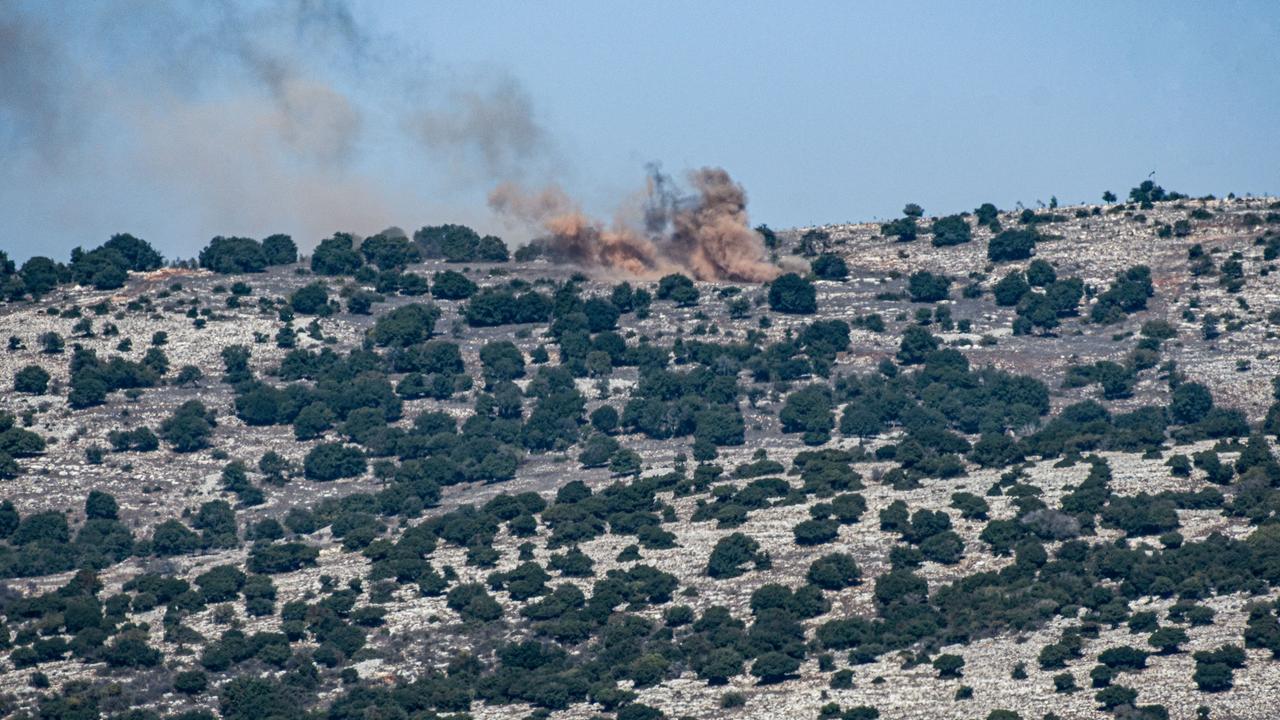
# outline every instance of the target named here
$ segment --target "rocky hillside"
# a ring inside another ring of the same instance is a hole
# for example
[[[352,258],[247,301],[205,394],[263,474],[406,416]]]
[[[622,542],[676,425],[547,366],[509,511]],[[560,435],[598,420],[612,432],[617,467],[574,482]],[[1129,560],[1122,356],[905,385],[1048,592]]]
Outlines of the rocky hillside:
[[[594,277],[504,248],[457,225],[362,240],[338,234],[300,260],[289,237],[215,239],[196,263],[165,266],[146,242],[125,235],[68,263],[0,260],[1,307],[0,414],[0,714],[44,718],[820,718],[1268,718],[1280,686],[1280,403],[1280,203],[1268,198],[1187,199],[1140,185],[1127,203],[928,217],[912,205],[899,221],[763,232],[784,275],[766,285]]]

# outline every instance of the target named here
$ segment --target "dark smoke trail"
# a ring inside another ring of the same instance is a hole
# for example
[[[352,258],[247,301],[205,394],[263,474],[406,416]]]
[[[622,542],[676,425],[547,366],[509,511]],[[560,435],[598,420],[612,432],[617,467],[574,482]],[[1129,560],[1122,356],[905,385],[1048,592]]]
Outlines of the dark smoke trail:
[[[522,86],[510,77],[502,76],[487,81],[470,83],[451,91],[444,106],[424,109],[408,121],[409,130],[424,146],[452,161],[459,172],[474,174],[478,168],[488,180],[520,178],[530,163],[540,158],[547,150],[547,133],[535,119],[532,100]]]
[[[171,3],[119,0],[70,5],[0,0],[0,154],[0,235],[43,236],[69,248],[126,229],[187,256],[214,234],[260,235],[281,231],[296,233],[305,246],[336,230],[369,231],[395,222],[485,220],[477,205],[446,210],[440,197],[476,191],[498,179],[522,177],[550,153],[547,134],[535,119],[532,102],[516,80],[502,73],[462,70],[431,62],[389,38],[372,36],[344,0],[181,0]],[[448,217],[422,217],[433,210]]]
[[[45,160],[56,160],[61,150],[74,134],[75,129],[69,120],[80,111],[76,104],[78,78],[65,57],[54,33],[46,24],[26,17],[19,12],[13,12],[0,19],[0,129],[5,131],[0,141],[12,148],[26,147],[37,152]]]

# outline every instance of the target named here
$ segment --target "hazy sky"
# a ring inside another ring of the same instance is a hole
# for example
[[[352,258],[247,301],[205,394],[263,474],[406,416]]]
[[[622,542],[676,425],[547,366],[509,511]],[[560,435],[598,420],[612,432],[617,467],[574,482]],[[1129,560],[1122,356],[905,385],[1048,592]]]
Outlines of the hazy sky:
[[[971,209],[982,202],[1095,201],[1106,188],[1122,194],[1152,171],[1164,187],[1193,194],[1280,193],[1280,2],[992,3],[389,2],[290,1],[41,3],[0,0],[0,248],[18,258],[45,253],[63,260],[73,245],[95,246],[114,232],[128,231],[150,240],[169,256],[192,256],[214,234],[292,233],[306,249],[332,230],[372,231],[456,220],[503,232],[484,204],[497,181],[557,182],[605,217],[642,187],[645,162],[658,161],[673,174],[705,165],[722,166],[746,187],[753,221],[779,227],[892,217],[910,200],[933,214]]]

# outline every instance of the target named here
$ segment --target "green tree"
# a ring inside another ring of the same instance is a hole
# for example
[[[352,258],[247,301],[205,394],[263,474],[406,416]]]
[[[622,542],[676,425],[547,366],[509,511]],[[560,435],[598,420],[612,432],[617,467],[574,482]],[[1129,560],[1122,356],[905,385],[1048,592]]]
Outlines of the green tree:
[[[177,692],[187,695],[197,695],[204,692],[208,685],[208,680],[207,676],[204,672],[197,670],[190,670],[188,671],[181,671],[174,675],[173,686]]]
[[[1104,710],[1110,710],[1123,705],[1132,705],[1137,698],[1138,694],[1136,690],[1120,685],[1111,685],[1104,688],[1095,694],[1095,700],[1099,702]]]
[[[478,243],[479,237],[475,231],[468,227],[463,225],[446,224],[437,226],[425,226],[414,233],[414,241],[418,246],[424,258],[444,258],[444,249],[447,245],[454,254],[467,253]]]
[[[861,579],[861,572],[853,556],[846,553],[830,553],[819,558],[810,565],[806,575],[807,580],[813,584],[825,590],[835,591],[858,584]]]
[[[967,243],[971,240],[971,229],[966,219],[960,215],[952,215],[939,218],[932,223],[931,230],[933,235],[932,244],[936,247],[941,247],[957,245]]]
[[[821,445],[829,440],[831,431],[834,427],[833,405],[830,389],[824,385],[814,383],[789,394],[779,414],[783,433],[803,433],[803,441],[810,445]]]
[[[73,249],[70,267],[71,275],[77,284],[91,286],[97,290],[108,290],[121,288],[128,279],[129,264],[127,259],[118,252],[104,246],[86,253],[79,248]]]
[[[525,376],[525,364],[523,355],[515,344],[506,340],[497,340],[485,344],[480,350],[479,355],[482,365],[483,376],[488,386],[492,387],[502,382],[518,379]]]
[[[299,410],[293,420],[294,432],[296,439],[305,441],[319,438],[333,427],[336,420],[334,413],[327,404],[318,401],[310,403]]]
[[[804,546],[812,546],[824,544],[836,539],[839,531],[839,523],[831,519],[809,519],[799,523],[792,529],[796,544]]]
[[[765,224],[761,224],[754,229],[761,237],[766,248],[775,249],[778,247],[780,241],[776,233]]]
[[[274,680],[246,675],[242,675],[231,680],[219,689],[219,709],[224,720],[271,720],[296,717],[298,713],[297,699],[282,685]]]
[[[268,265],[274,266],[292,264],[296,262],[298,257],[297,248],[291,236],[284,234],[274,234],[262,239],[262,250]]]
[[[429,340],[434,330],[434,326],[442,314],[436,306],[417,303],[412,303],[395,309],[379,317],[373,328],[369,330],[369,337],[378,346],[408,347]]]
[[[354,238],[350,233],[335,233],[331,238],[323,239],[313,252],[310,263],[312,272],[321,275],[347,275],[355,273],[364,263],[360,253],[356,250]]]
[[[1191,424],[1202,420],[1213,407],[1213,400],[1211,392],[1205,385],[1195,382],[1183,382],[1174,389],[1169,409],[1172,419],[1179,424]]]
[[[617,430],[619,423],[619,415],[616,409],[611,405],[603,405],[591,413],[590,418],[591,425],[597,430],[602,433],[611,434]]]
[[[927,271],[917,271],[910,276],[908,282],[908,292],[913,302],[936,302],[944,300],[948,297],[951,280],[943,275],[936,275]]]
[[[957,678],[962,676],[961,670],[965,664],[963,657],[953,654],[945,654],[937,656],[932,662],[932,666],[938,671],[940,678]]]
[[[114,497],[107,493],[92,489],[87,497],[85,505],[85,514],[88,519],[116,520],[118,515],[118,504]]]
[[[1057,280],[1056,272],[1051,264],[1042,259],[1035,259],[1028,266],[1026,274],[1027,281],[1031,286],[1038,287],[1045,287],[1053,283]]]
[[[625,448],[621,448],[612,455],[609,464],[609,468],[612,474],[616,476],[639,476],[642,468],[642,460],[639,454],[632,450]]]
[[[812,314],[817,311],[816,296],[816,290],[812,282],[794,273],[787,273],[774,280],[770,285],[768,295],[769,307],[776,312],[791,314]]]
[[[672,300],[678,306],[686,307],[696,305],[699,297],[698,291],[692,280],[685,275],[674,273],[660,278],[655,295],[657,300]]]
[[[389,231],[365,238],[360,244],[359,250],[365,261],[383,270],[401,270],[420,259],[420,253],[418,247],[409,241],[408,237]]]
[[[170,444],[175,451],[181,453],[193,452],[207,447],[216,422],[214,413],[197,400],[188,400],[177,408],[170,417],[163,421],[160,427],[160,437]]]
[[[518,296],[509,290],[501,289],[485,289],[475,294],[468,303],[464,311],[466,322],[473,327],[489,327],[507,324],[545,322],[551,315],[551,303],[544,295],[534,292],[527,292]]]
[[[1126,315],[1146,308],[1148,299],[1154,294],[1154,287],[1152,282],[1150,269],[1144,265],[1137,265],[1117,274],[1115,279],[1107,290],[1098,296],[1097,301],[1089,312],[1092,321],[1102,324],[1108,324],[1121,321]]]
[[[1177,193],[1168,193],[1160,186],[1153,181],[1149,179],[1143,181],[1140,185],[1130,190],[1129,195],[1130,201],[1142,204],[1177,199],[1182,196]]]
[[[583,303],[583,311],[587,320],[587,330],[593,334],[615,329],[621,312],[608,300],[601,298],[590,298]]]
[[[431,289],[432,296],[438,299],[455,300],[460,300],[469,298],[477,292],[478,288],[477,284],[461,273],[451,270],[434,273]]]
[[[1168,627],[1156,629],[1148,638],[1148,644],[1155,648],[1162,654],[1172,654],[1178,652],[1179,646],[1189,641],[1187,633],[1182,628]]]
[[[929,354],[937,349],[939,345],[938,339],[922,327],[911,325],[904,330],[899,350],[896,356],[899,362],[904,365],[922,364]]]
[[[989,226],[997,221],[999,211],[993,203],[984,203],[973,211],[979,226]]]
[[[323,282],[313,282],[295,291],[290,298],[290,305],[294,311],[300,314],[326,316],[332,313],[329,303],[328,288]]]
[[[1231,667],[1223,663],[1213,662],[1202,663],[1197,661],[1195,668],[1193,679],[1200,691],[1205,692],[1225,692],[1233,687],[1233,671]]]
[[[304,477],[314,481],[329,481],[351,477],[357,477],[365,472],[366,462],[362,453],[356,448],[339,443],[323,443],[311,449],[304,461]]]
[[[987,255],[989,260],[993,262],[1006,262],[1026,259],[1031,257],[1039,237],[1035,230],[1021,229],[1006,230],[993,237],[989,242]]]
[[[111,643],[103,647],[102,656],[109,666],[116,668],[148,668],[158,666],[163,658],[162,652],[146,644],[146,632],[134,630],[122,633],[114,638]]]
[[[781,682],[798,670],[800,666],[800,660],[784,653],[771,651],[758,656],[751,668],[750,672],[759,678],[762,684],[769,684]]]
[[[263,272],[268,264],[266,256],[261,245],[252,238],[216,236],[199,254],[198,260],[200,267],[222,274],[253,273]]]
[[[46,294],[57,286],[60,282],[64,282],[70,279],[69,273],[62,267],[49,258],[41,256],[35,256],[24,262],[18,272],[22,280],[26,292],[30,293],[34,298],[38,298]]]
[[[1009,273],[993,286],[993,294],[997,305],[1009,307],[1017,305],[1030,291],[1030,286],[1022,272],[1016,270]]]
[[[508,262],[510,258],[509,250],[505,242],[496,236],[486,235],[480,239],[476,246],[475,253],[475,260],[482,262],[501,263]]]
[[[169,519],[157,525],[153,531],[151,545],[152,553],[159,557],[169,557],[185,555],[195,551],[200,545],[200,537],[176,519]]]
[[[620,446],[616,440],[609,436],[601,434],[596,434],[587,439],[579,455],[579,461],[584,468],[606,467],[610,459]]]
[[[886,237],[896,237],[899,242],[910,242],[916,240],[918,236],[918,227],[915,217],[908,216],[881,225],[881,232]]]
[[[723,404],[712,404],[696,413],[694,419],[694,437],[714,446],[739,446],[745,442],[745,425],[741,412],[734,406]]]
[[[158,269],[163,266],[164,261],[163,256],[159,253],[146,241],[126,233],[114,235],[100,248],[115,252],[124,258],[127,269],[138,272],[145,272]]]
[[[815,277],[825,280],[833,280],[842,281],[848,278],[848,268],[844,259],[834,253],[824,253],[817,256],[811,263],[811,269]]]
[[[716,543],[709,557],[705,574],[715,579],[725,579],[737,577],[748,571],[748,565],[760,566],[767,563],[768,556],[760,551],[760,546],[755,540],[739,532],[734,532],[729,535],[721,537]]]
[[[247,579],[247,575],[233,565],[225,564],[216,566],[197,576],[195,582],[204,596],[205,601],[211,603],[225,602],[237,598]]]
[[[38,365],[27,365],[14,375],[14,392],[42,395],[46,392],[50,378],[50,374]]]
[[[478,583],[459,585],[450,590],[446,597],[446,603],[448,607],[458,613],[464,621],[483,622],[492,622],[502,617],[502,608],[494,598],[485,590],[484,586]]]

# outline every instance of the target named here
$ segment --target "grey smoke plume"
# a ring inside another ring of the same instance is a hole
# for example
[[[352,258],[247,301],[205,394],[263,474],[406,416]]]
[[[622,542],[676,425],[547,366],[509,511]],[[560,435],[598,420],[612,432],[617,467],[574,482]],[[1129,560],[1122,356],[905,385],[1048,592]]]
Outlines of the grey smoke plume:
[[[336,230],[367,231],[395,223],[477,221],[481,214],[439,207],[441,197],[490,186],[496,178],[520,177],[522,169],[548,153],[549,143],[526,94],[515,80],[500,73],[468,72],[429,61],[389,39],[372,35],[344,0],[181,0],[173,4],[125,0],[65,5],[5,0],[0,25],[0,153],[0,234],[24,237],[37,232],[47,245],[95,244],[117,230],[136,232],[177,255],[190,255],[212,235],[293,232],[305,247]],[[461,165],[476,166],[472,174],[456,172]]]
[[[454,89],[443,107],[425,109],[409,121],[410,129],[425,146],[449,157],[459,171],[480,167],[489,179],[519,178],[527,165],[545,151],[547,144],[546,131],[535,121],[531,100],[524,88],[511,77],[504,76]]]
[[[35,138],[33,148],[47,160],[56,157],[57,151],[68,139],[71,128],[66,118],[80,111],[75,106],[76,77],[68,66],[54,35],[47,24],[24,17],[20,12],[0,18],[0,128],[4,133],[0,140],[11,148]]]
[[[646,204],[638,219],[630,219],[623,211],[609,227],[587,216],[564,192],[554,185],[537,192],[528,192],[509,182],[498,187],[490,195],[490,206],[498,213],[527,226],[540,228],[547,236],[542,240],[553,259],[574,263],[590,269],[633,277],[655,277],[671,272],[684,272],[700,280],[725,280],[764,282],[774,279],[782,272],[767,260],[762,238],[751,228],[746,211],[746,191],[720,168],[702,168],[688,174],[695,193],[683,196],[670,178],[651,165]]]

